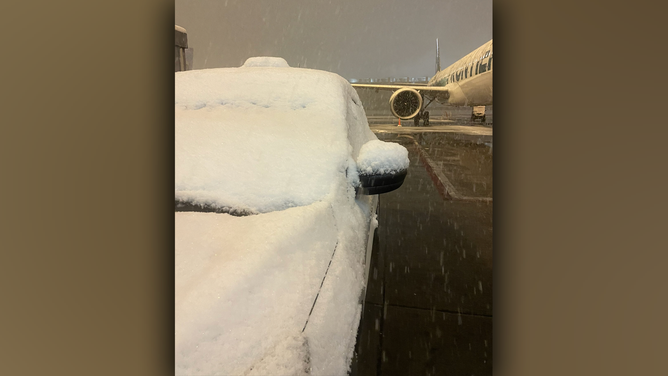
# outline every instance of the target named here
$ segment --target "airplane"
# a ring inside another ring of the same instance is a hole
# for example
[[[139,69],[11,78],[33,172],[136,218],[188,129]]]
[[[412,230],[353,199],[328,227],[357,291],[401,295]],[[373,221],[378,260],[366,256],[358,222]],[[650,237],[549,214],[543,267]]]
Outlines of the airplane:
[[[443,70],[440,69],[440,56],[437,38],[436,43],[436,75],[425,85],[413,84],[395,85],[373,84],[351,84],[356,88],[361,88],[393,91],[390,101],[390,108],[393,115],[401,120],[414,119],[415,126],[419,126],[419,122],[422,118],[424,126],[429,125],[429,112],[425,109],[435,100],[445,105],[456,106],[478,106],[493,105],[493,82],[492,78],[493,58],[493,39],[487,42]],[[423,108],[425,98],[429,101]]]

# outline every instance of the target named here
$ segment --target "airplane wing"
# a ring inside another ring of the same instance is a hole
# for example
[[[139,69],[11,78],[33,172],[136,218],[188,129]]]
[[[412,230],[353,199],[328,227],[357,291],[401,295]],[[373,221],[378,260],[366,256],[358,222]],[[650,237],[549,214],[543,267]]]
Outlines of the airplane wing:
[[[352,87],[367,88],[383,90],[392,90],[392,91],[407,87],[414,88],[418,88],[427,87],[427,84],[413,84],[415,83],[401,85],[391,84],[360,84],[354,83],[350,85],[354,86]]]
[[[394,91],[406,88],[414,89],[421,93],[431,96],[439,96],[446,95],[450,90],[442,86],[428,86],[425,84],[420,85],[420,84],[393,85],[387,84],[352,84],[353,87],[358,88],[375,89],[376,91],[380,90],[389,91]]]

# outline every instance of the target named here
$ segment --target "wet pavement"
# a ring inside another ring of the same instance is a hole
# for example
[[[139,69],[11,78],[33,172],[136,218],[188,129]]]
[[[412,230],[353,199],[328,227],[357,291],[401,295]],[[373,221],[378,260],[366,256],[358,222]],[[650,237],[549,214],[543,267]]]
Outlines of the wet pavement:
[[[359,376],[374,375],[492,375],[492,228],[493,207],[492,198],[492,127],[463,125],[463,129],[453,130],[462,124],[435,124],[431,127],[399,127],[393,124],[385,121],[371,125],[380,140],[400,143],[408,149],[411,163],[405,182],[400,189],[380,196],[379,227],[376,233],[364,309],[351,374]]]

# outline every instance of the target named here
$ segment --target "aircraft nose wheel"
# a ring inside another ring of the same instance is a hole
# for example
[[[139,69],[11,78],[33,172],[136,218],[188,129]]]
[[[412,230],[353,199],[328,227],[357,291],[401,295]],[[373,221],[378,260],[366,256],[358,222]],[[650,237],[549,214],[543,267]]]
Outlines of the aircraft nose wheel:
[[[414,126],[419,126],[420,119],[421,117],[419,112],[414,118]]]

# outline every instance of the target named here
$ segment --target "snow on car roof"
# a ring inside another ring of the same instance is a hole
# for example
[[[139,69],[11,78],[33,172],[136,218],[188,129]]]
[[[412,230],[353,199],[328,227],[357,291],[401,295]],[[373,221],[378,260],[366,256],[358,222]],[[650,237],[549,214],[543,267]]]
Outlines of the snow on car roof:
[[[251,57],[246,60],[242,67],[290,67],[285,59],[278,57]]]
[[[335,74],[317,70],[253,66],[237,68],[225,68],[179,72],[175,74],[175,174],[176,196],[178,200],[221,207],[230,207],[255,212],[265,212],[306,205],[322,199],[335,188],[337,176],[348,169],[351,143],[349,139],[347,119],[348,107],[357,105],[349,98],[357,96],[346,80]],[[358,147],[374,135],[369,130],[360,132],[352,142]]]

